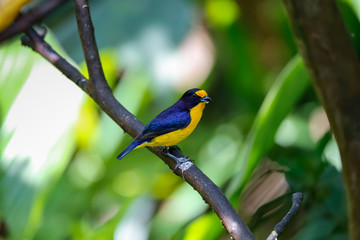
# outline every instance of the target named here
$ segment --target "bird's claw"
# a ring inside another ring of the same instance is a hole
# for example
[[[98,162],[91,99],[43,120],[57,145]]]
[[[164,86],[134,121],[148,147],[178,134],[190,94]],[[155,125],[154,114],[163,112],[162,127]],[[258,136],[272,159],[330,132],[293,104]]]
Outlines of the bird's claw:
[[[174,169],[174,171],[176,171],[180,165],[189,161],[193,162],[193,160],[189,158],[187,156],[183,157],[174,159],[176,162],[177,163]]]
[[[169,148],[170,150],[170,147],[162,147],[161,149],[163,154],[169,157],[170,157],[176,161],[176,165],[174,169],[175,172],[179,167],[182,164],[189,161],[193,162],[194,161],[186,156],[182,157],[177,157],[170,153]],[[178,149],[178,146],[174,145],[176,146],[171,146],[171,148],[173,148]]]

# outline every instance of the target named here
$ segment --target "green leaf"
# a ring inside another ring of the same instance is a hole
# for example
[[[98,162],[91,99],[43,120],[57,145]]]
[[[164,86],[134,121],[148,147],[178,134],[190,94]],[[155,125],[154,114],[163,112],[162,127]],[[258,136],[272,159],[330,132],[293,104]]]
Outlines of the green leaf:
[[[240,151],[240,155],[237,160],[237,169],[227,191],[228,196],[231,196],[231,200],[235,200],[242,190],[249,179],[254,169],[261,159],[270,150],[274,143],[274,137],[277,130],[281,123],[291,111],[295,104],[305,91],[309,84],[309,77],[302,60],[299,56],[295,56],[286,66],[279,75],[265,98],[250,131],[244,144]]]

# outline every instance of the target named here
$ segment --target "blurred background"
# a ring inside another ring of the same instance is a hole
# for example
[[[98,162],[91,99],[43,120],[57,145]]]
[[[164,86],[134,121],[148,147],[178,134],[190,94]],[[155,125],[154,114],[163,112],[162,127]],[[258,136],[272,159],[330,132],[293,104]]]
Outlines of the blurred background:
[[[299,215],[286,230],[281,239],[347,239],[346,201],[341,173],[341,164],[336,143],[332,137],[326,115],[317,99],[302,60],[298,55],[293,35],[283,3],[279,0],[121,0],[93,1],[89,4],[106,77],[117,99],[144,123],[172,104],[189,88],[197,87],[205,89],[213,100],[206,108],[200,124],[191,136],[179,144],[184,154],[195,160],[195,164],[223,190],[258,239],[264,239],[291,207],[291,193],[302,191],[305,196]],[[0,239],[109,239],[156,240],[179,239],[230,239],[217,216],[191,187],[178,177],[158,158],[145,149],[135,150],[119,162],[116,157],[132,140],[75,85],[37,54],[22,46],[18,37],[0,45]],[[59,52],[86,73],[71,0],[47,18],[44,24],[48,29],[46,40]],[[360,55],[360,0],[337,0],[356,49]]]

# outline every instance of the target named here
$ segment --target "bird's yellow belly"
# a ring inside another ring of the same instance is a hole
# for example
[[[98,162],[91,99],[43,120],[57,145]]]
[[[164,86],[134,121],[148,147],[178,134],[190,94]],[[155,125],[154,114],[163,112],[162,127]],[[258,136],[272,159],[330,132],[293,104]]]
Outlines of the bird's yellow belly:
[[[190,113],[191,121],[188,126],[182,129],[177,130],[154,138],[150,141],[138,146],[137,148],[148,146],[152,147],[161,146],[172,146],[183,140],[191,134],[199,122],[200,121],[205,104],[206,103],[202,102],[190,110]]]

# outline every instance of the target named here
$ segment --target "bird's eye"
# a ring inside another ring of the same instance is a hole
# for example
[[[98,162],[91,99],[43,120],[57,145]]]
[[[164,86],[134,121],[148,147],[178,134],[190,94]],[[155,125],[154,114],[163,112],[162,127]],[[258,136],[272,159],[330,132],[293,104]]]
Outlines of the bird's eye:
[[[192,96],[193,97],[195,98],[198,97],[196,93],[193,93]]]

